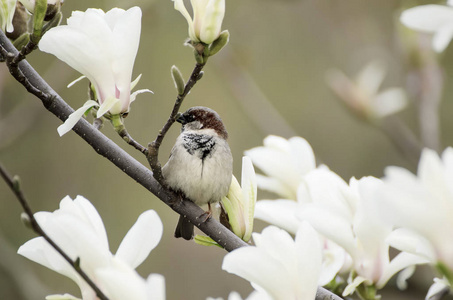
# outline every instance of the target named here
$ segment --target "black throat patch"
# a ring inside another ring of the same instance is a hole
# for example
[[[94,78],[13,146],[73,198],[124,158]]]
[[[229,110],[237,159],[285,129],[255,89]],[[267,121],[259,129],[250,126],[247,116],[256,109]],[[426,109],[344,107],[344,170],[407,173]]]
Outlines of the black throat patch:
[[[183,136],[184,142],[183,146],[187,151],[190,155],[195,155],[199,158],[204,161],[205,158],[212,156],[214,146],[216,144],[213,136],[202,134],[198,134],[190,133]]]

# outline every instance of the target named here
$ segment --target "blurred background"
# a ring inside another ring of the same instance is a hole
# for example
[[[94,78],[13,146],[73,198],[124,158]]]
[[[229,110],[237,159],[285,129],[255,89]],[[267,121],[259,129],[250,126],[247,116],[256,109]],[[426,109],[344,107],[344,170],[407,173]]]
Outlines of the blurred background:
[[[396,87],[413,89],[414,52],[413,45],[429,45],[429,37],[410,35],[397,20],[403,9],[437,1],[322,0],[227,0],[223,29],[228,29],[231,35],[229,46],[208,61],[203,79],[198,83],[184,102],[182,110],[198,105],[208,106],[219,113],[227,127],[234,160],[234,173],[239,179],[241,170],[241,158],[245,150],[262,145],[263,138],[272,133],[287,138],[296,135],[303,137],[312,145],[318,162],[327,165],[346,180],[353,176],[359,178],[366,175],[382,176],[385,166],[396,165],[415,171],[417,166],[407,153],[399,151],[384,130],[386,119],[376,122],[369,122],[354,115],[328,86],[325,72],[334,68],[353,78],[370,61],[380,60],[388,69],[381,88]],[[10,76],[5,64],[0,65],[0,161],[11,173],[20,175],[23,188],[34,211],[54,211],[64,196],[84,195],[96,206],[106,226],[112,253],[143,210],[155,209],[165,225],[162,241],[138,270],[144,278],[151,273],[163,274],[166,279],[167,299],[204,299],[209,296],[226,298],[231,290],[239,291],[244,298],[253,290],[247,282],[220,269],[225,251],[216,247],[204,247],[172,237],[178,216],[147,191],[106,160],[95,153],[92,148],[72,132],[60,138],[55,130],[62,122],[44,109],[40,102]],[[139,95],[125,123],[130,133],[143,145],[153,140],[170,113],[176,94],[170,75],[171,65],[177,65],[187,79],[194,65],[192,50],[182,45],[187,36],[187,23],[170,0],[146,0],[110,1],[66,0],[63,7],[64,21],[72,11],[95,7],[108,10],[116,6],[126,9],[138,4],[143,10],[141,41],[133,76],[144,74],[137,88],[149,88],[155,93]],[[15,254],[19,246],[36,235],[20,222],[21,207],[4,182],[0,182],[0,299],[43,299],[47,294],[68,293],[80,295],[77,286],[68,279]],[[35,50],[27,59],[50,85],[74,108],[79,108],[86,99],[85,85],[80,83],[68,89],[66,85],[81,75],[50,55]],[[453,46],[437,57],[426,48],[424,53],[427,62],[446,82],[438,87],[440,100],[439,119],[440,128],[438,150],[453,144],[453,121],[451,117],[453,86],[448,84],[453,78]],[[397,291],[392,283],[382,293],[385,299],[423,299],[432,279],[431,270],[419,268],[404,292]],[[394,117],[419,136],[420,126],[416,94],[408,90],[409,105]],[[102,131],[145,165],[146,159],[122,141],[107,123]],[[160,157],[164,164],[180,128],[174,125],[164,142]],[[257,220],[255,231],[261,231],[265,224]],[[259,192],[258,199],[277,197]]]

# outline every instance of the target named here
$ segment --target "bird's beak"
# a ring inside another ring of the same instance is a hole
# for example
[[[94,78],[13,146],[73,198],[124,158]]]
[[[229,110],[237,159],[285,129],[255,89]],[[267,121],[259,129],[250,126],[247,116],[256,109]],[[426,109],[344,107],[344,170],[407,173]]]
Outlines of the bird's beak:
[[[182,113],[178,113],[176,121],[182,124],[183,125],[184,125],[188,122],[187,121]]]

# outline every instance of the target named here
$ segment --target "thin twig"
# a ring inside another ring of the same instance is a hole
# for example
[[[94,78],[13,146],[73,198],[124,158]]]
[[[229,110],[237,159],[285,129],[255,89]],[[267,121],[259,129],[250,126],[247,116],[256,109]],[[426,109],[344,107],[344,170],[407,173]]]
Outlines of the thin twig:
[[[61,255],[86,282],[95,292],[98,298],[102,300],[109,300],[103,293],[96,285],[81,268],[78,259],[74,261],[50,238],[37,222],[31,209],[21,189],[17,179],[11,177],[3,166],[0,163],[0,174],[4,180],[13,192],[21,205],[24,211],[28,217],[32,228],[37,234],[41,236]]]
[[[117,132],[120,136],[125,141],[139,151],[147,156],[148,156],[148,149],[133,139],[131,135],[127,132],[126,127],[122,124],[117,128],[115,128]]]
[[[153,173],[154,178],[163,185],[164,183],[164,179],[162,174],[161,165],[158,159],[159,149],[166,134],[175,121],[178,113],[183,101],[187,95],[199,79],[200,81],[202,75],[202,71],[204,64],[197,63],[194,68],[189,80],[185,85],[183,93],[177,96],[173,109],[166,123],[163,127],[159,132],[155,140],[148,145],[148,153],[147,158]]]

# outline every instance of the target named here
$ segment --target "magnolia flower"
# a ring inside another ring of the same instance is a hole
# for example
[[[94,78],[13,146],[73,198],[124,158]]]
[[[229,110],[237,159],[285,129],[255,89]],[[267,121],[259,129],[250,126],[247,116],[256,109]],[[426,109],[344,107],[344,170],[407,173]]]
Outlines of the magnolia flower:
[[[316,168],[315,156],[311,147],[307,141],[300,137],[294,137],[287,140],[281,137],[270,135],[264,139],[264,146],[258,147],[245,151],[245,155],[251,158],[252,162],[265,173],[268,177],[257,175],[257,184],[261,189],[273,192],[287,199],[296,199],[297,190],[305,174]]]
[[[376,213],[375,201],[372,195],[384,185],[378,178],[366,177],[359,180],[351,179],[349,188],[345,189],[346,185],[337,180],[327,179],[327,175],[318,174],[317,178],[308,181],[307,186],[311,199],[299,212],[298,217],[309,222],[319,233],[345,249],[352,259],[355,276],[344,291],[343,296],[351,294],[358,285],[374,286],[378,289],[382,288],[393,275],[404,269],[427,261],[419,256],[407,253],[399,253],[391,262],[389,256],[389,246],[386,240],[392,232],[393,227],[380,218]],[[318,172],[326,172],[321,170]]]
[[[348,78],[342,71],[335,69],[330,70],[327,74],[327,83],[336,95],[355,113],[360,117],[369,118],[382,118],[395,113],[403,109],[407,104],[406,94],[402,88],[388,88],[379,93],[379,88],[386,74],[385,68],[379,63],[375,61],[368,64],[358,75],[355,79]]]
[[[380,203],[379,207],[384,218],[399,228],[389,238],[389,243],[399,250],[418,255],[426,259],[432,264],[437,266],[439,270],[447,278],[452,278],[453,270],[453,222],[453,148],[449,147],[443,153],[441,157],[433,150],[424,149],[419,162],[417,175],[412,174],[408,170],[397,167],[388,167],[385,171],[384,184],[376,195],[376,200]]]
[[[249,157],[244,156],[242,160],[242,183],[240,186],[233,174],[232,182],[227,196],[222,198],[222,203],[228,215],[229,222],[234,233],[242,239],[247,242],[250,240],[253,229],[254,212],[257,195],[257,190],[256,177],[252,163]]]
[[[104,269],[112,271],[110,277],[115,277],[115,270],[122,271],[129,269],[129,273],[134,272],[136,267],[141,264],[151,251],[159,242],[162,235],[163,225],[155,211],[149,210],[141,214],[137,221],[124,238],[115,255],[110,252],[106,232],[102,220],[94,207],[88,200],[81,196],[77,196],[73,201],[68,195],[60,203],[60,208],[53,212],[39,212],[35,214],[37,222],[53,241],[73,260],[80,259],[80,266],[95,283],[102,289],[108,284],[102,281]],[[43,237],[37,237],[27,242],[19,248],[18,253],[23,256],[72,279],[79,285],[83,300],[96,299],[95,293],[82,278],[57,251],[48,244]]]
[[[174,0],[174,8],[180,12],[186,19],[188,24],[189,37],[192,42],[201,42],[205,44],[210,44],[218,38],[221,32],[221,27],[225,12],[225,0],[191,0],[191,3],[193,11],[193,20],[185,6],[183,0]]]
[[[443,52],[449,44],[453,36],[453,1],[450,0],[446,2],[448,6],[431,4],[429,5],[422,5],[405,10],[401,15],[400,20],[405,26],[415,30],[434,34],[432,43],[433,49],[437,52]]]
[[[131,84],[132,69],[138,49],[141,26],[141,10],[137,7],[133,7],[126,11],[118,8],[114,8],[106,13],[99,9],[89,9],[85,12],[74,11],[67,21],[69,25],[59,26],[51,29],[44,35],[39,44],[40,50],[53,54],[84,75],[89,79],[94,88],[97,101],[89,100],[79,109],[69,116],[65,123],[58,128],[60,136],[71,130],[86,111],[93,107],[98,107],[97,118],[101,117],[108,112],[112,115],[119,115],[129,112],[130,104],[135,100],[137,93],[150,92],[149,90],[140,90],[131,94],[131,90],[139,80],[140,76]]]
[[[278,300],[297,299],[305,299],[303,300],[315,299],[321,267],[321,246],[317,234],[309,224],[304,223],[297,232],[295,240],[285,231],[273,226],[266,227],[261,234],[253,233],[253,239],[256,246],[244,247],[235,250],[227,254],[224,259],[222,267],[226,271],[237,275],[251,282],[254,288],[261,293],[267,293],[270,299]]]
[[[13,32],[14,28],[12,22],[15,11],[16,5],[17,0],[2,0],[0,3],[0,29],[3,31],[9,32]]]

